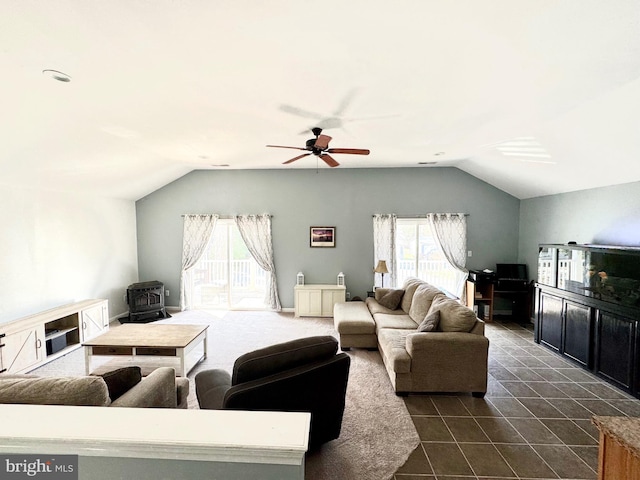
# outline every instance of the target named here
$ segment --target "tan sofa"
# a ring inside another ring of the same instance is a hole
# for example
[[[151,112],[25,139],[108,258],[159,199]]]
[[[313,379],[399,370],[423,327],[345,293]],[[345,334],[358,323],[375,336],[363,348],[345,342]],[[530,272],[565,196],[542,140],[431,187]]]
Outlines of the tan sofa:
[[[484,335],[484,323],[467,307],[426,282],[416,279],[410,279],[398,290],[377,288],[374,297],[367,298],[365,302],[348,302],[336,304],[334,310],[334,325],[339,334],[341,349],[359,348],[378,349],[396,393],[403,394],[414,392],[470,392],[477,397],[483,397],[487,389],[487,365],[489,341]],[[432,331],[419,331],[421,324],[424,329],[434,328]],[[428,316],[431,323],[429,328],[424,322]]]
[[[109,390],[113,384],[101,376],[57,377],[50,377],[31,375],[0,375],[0,403],[63,405],[88,406],[177,408],[188,408],[189,381],[180,377],[176,378],[174,368],[163,367],[155,370],[122,393],[112,401],[113,390]]]

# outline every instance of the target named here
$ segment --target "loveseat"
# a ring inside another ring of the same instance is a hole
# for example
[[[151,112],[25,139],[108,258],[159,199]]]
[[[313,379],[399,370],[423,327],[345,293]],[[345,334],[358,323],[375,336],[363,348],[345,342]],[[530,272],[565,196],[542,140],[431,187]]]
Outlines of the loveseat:
[[[33,375],[0,375],[0,404],[36,404],[59,405],[92,406],[173,408],[187,408],[187,398],[189,394],[189,381],[180,377],[176,378],[174,369],[169,367],[158,368],[145,377],[141,377],[138,367],[129,367],[102,375],[48,377]]]
[[[414,392],[470,392],[477,397],[483,397],[487,389],[487,365],[489,341],[484,335],[484,322],[477,318],[473,311],[430,284],[419,279],[411,278],[399,289],[377,288],[373,297],[368,297],[365,302],[351,302],[337,303],[334,308],[334,324],[339,336],[341,349],[359,348],[378,349],[396,393],[402,395]]]

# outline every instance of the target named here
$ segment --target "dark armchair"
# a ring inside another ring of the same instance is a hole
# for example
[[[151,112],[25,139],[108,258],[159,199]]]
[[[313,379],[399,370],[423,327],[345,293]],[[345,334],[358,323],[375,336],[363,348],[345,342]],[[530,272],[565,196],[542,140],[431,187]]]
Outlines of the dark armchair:
[[[344,353],[337,354],[338,342],[333,336],[316,336],[291,341],[271,346],[242,355],[235,361],[232,375],[223,370],[206,370],[198,373],[195,378],[197,399],[201,409],[222,409],[284,411],[302,411],[311,413],[310,450],[339,437],[341,428],[350,363],[350,357]]]

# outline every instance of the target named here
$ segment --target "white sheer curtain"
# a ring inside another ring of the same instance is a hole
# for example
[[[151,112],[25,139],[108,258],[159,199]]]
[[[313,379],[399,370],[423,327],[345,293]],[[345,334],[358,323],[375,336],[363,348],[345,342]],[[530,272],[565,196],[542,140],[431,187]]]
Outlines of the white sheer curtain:
[[[373,221],[374,247],[374,264],[374,270],[379,260],[385,260],[389,272],[385,286],[394,288],[396,280],[395,243],[396,225],[397,218],[395,214],[373,214]],[[374,286],[381,286],[382,275],[374,274]]]
[[[207,246],[219,215],[213,214],[193,214],[191,215],[184,215],[183,224],[183,246],[182,261],[180,283],[180,307],[182,311],[187,310],[191,308],[192,302],[192,268],[199,260],[202,256]]]
[[[281,307],[277,287],[276,276],[273,252],[271,228],[271,216],[267,214],[261,215],[241,215],[235,216],[235,221],[239,231],[249,251],[260,267],[268,273],[269,280],[267,285],[267,289],[265,303],[269,305],[273,310],[280,311]]]
[[[451,292],[464,300],[465,284],[468,275],[468,271],[465,267],[466,263],[467,238],[466,215],[462,213],[429,213],[427,216],[433,234],[447,260],[456,271],[456,279],[457,291]]]

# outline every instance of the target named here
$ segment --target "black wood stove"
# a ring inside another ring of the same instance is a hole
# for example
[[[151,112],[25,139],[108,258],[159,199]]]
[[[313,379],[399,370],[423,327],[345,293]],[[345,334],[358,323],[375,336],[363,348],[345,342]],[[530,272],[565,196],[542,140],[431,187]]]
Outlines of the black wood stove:
[[[163,283],[158,281],[148,281],[129,285],[127,289],[127,301],[129,308],[129,312],[128,316],[120,319],[121,322],[128,323],[148,323],[163,318],[171,317],[166,311],[164,300],[165,296]]]

